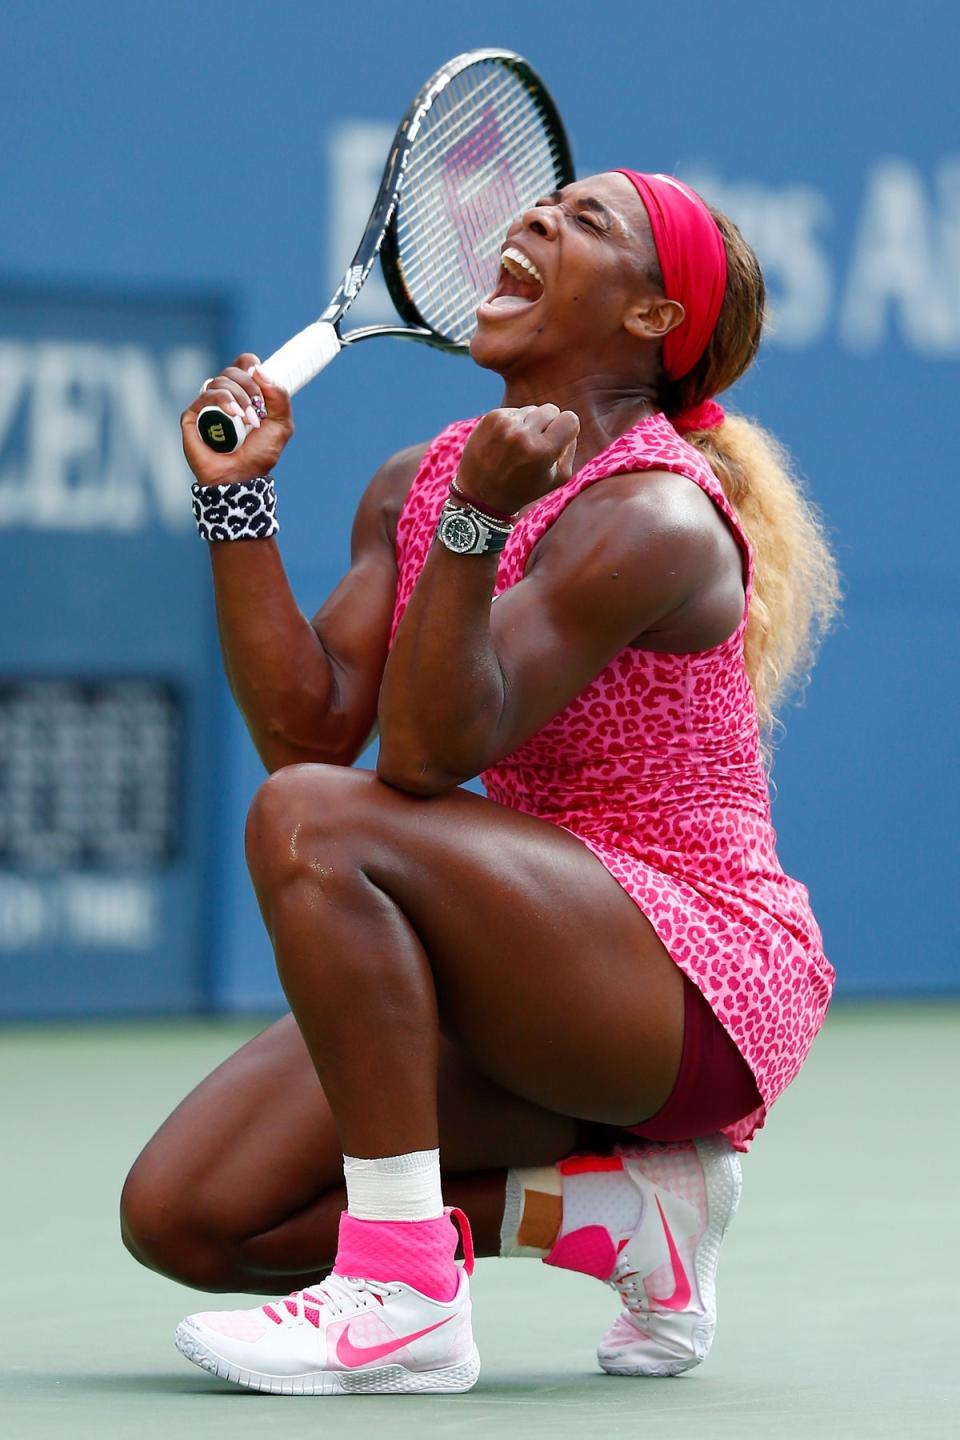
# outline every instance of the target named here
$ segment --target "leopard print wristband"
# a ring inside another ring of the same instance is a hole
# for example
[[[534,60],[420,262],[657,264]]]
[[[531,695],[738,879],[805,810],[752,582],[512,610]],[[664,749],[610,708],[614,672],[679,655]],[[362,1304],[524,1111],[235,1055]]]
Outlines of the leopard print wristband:
[[[192,507],[200,538],[209,541],[225,541],[268,538],[279,531],[279,523],[276,517],[276,496],[272,475],[220,486],[192,485]]]

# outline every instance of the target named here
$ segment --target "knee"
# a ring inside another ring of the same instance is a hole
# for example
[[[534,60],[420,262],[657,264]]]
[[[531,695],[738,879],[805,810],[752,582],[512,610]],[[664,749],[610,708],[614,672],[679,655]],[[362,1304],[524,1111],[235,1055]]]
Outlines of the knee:
[[[120,1203],[120,1224],[122,1241],[129,1253],[144,1266],[177,1282],[202,1290],[224,1291],[236,1288],[236,1275],[229,1258],[229,1247],[213,1226],[206,1222],[191,1199],[191,1187],[184,1176],[180,1184],[167,1166],[155,1163],[147,1151],[135,1164],[123,1185]]]
[[[287,766],[270,776],[258,789],[248,813],[245,837],[247,864],[259,894],[271,893],[289,883],[306,878],[327,888],[345,868],[350,868],[350,857],[357,854],[356,840],[365,816],[372,787],[381,783],[367,773],[321,763]]]

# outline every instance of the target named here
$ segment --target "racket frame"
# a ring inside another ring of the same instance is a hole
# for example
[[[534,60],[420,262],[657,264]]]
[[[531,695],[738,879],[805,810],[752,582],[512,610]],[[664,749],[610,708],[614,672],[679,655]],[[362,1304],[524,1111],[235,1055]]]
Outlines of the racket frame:
[[[464,52],[442,65],[420,89],[398,125],[366,226],[352,260],[320,318],[267,359],[260,367],[269,378],[295,393],[331,361],[342,346],[377,336],[408,338],[450,353],[467,354],[470,345],[443,336],[424,319],[403,282],[395,220],[409,157],[424,120],[440,94],[462,71],[482,61],[495,61],[515,70],[533,92],[550,126],[561,179],[574,176],[572,151],[559,111],[537,72],[518,53],[494,47]],[[365,283],[379,255],[388,295],[404,323],[362,326],[342,335],[341,323]],[[249,430],[243,421],[212,404],[199,411],[196,424],[206,444],[219,453],[229,453],[240,447]],[[319,333],[322,327],[331,327],[324,353],[297,367],[291,384],[289,369],[280,362],[286,373],[275,373],[270,366],[283,352],[296,352],[297,342],[309,332]]]

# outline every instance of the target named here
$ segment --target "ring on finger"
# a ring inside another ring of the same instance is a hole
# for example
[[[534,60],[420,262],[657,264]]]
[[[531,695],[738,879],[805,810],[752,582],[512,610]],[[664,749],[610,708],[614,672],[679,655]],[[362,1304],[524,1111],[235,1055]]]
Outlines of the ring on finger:
[[[252,397],[251,402],[253,408],[259,419],[262,420],[266,418],[267,414],[266,406],[262,396],[257,394]]]

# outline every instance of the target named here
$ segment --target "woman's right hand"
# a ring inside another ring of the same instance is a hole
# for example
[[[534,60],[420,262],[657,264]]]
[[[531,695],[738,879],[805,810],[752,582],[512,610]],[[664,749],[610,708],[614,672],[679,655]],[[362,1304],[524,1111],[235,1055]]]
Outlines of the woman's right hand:
[[[184,454],[197,482],[202,485],[222,485],[264,476],[270,473],[294,430],[289,393],[281,387],[270,382],[259,369],[258,356],[244,353],[203,389],[181,416]],[[213,404],[240,417],[250,429],[242,446],[231,454],[221,454],[209,449],[197,431],[197,416],[204,407]]]

